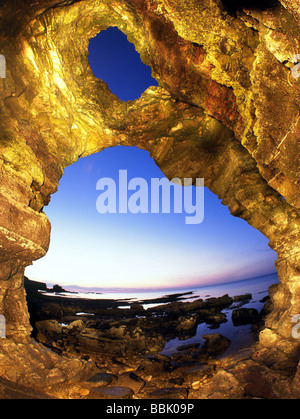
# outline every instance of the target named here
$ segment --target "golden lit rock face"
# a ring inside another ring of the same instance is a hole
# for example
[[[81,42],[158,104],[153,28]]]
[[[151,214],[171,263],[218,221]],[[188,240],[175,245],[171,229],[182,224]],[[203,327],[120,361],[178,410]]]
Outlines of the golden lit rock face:
[[[273,297],[274,309],[267,322],[267,327],[281,338],[291,339],[292,315],[300,313],[299,234],[300,230],[299,211],[300,205],[299,182],[300,82],[292,76],[293,56],[300,53],[299,1],[282,1],[268,10],[242,10],[229,14],[221,0],[89,0],[72,2],[52,0],[11,2],[6,0],[0,12],[0,51],[7,59],[7,79],[0,79],[0,247],[0,312],[7,315],[9,338],[27,338],[31,335],[21,278],[25,267],[48,252],[51,225],[42,211],[56,190],[65,167],[82,157],[116,145],[136,145],[150,152],[167,177],[204,177],[206,185],[227,205],[233,215],[241,217],[268,237],[272,248],[278,252],[277,266],[281,283]],[[95,78],[88,64],[88,45],[91,38],[109,26],[118,26],[135,45],[144,62],[151,67],[161,87],[149,88],[138,101],[124,103],[112,94],[104,82]]]

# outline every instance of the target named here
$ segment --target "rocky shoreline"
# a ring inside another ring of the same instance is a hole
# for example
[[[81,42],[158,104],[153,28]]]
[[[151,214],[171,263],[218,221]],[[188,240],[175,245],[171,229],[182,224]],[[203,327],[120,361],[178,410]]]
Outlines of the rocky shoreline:
[[[29,281],[26,277],[25,282],[28,304],[33,330],[33,336],[37,341],[58,354],[70,358],[75,357],[94,363],[97,368],[96,374],[71,390],[70,398],[117,398],[164,399],[209,398],[216,379],[223,383],[222,398],[253,398],[243,392],[243,386],[237,382],[233,385],[237,378],[228,371],[239,364],[239,368],[253,362],[254,348],[250,347],[226,357],[223,356],[231,345],[230,339],[216,332],[220,325],[228,321],[224,309],[231,313],[231,318],[235,327],[242,325],[252,325],[252,334],[257,337],[264,324],[264,318],[270,309],[270,300],[267,296],[262,302],[266,304],[260,313],[255,309],[242,307],[252,299],[251,294],[237,296],[232,298],[227,295],[217,298],[198,299],[193,301],[184,302],[185,295],[177,294],[164,297],[164,301],[151,300],[151,303],[160,305],[145,309],[144,304],[150,301],[141,301],[137,303],[125,303],[126,309],[118,307],[120,302],[113,300],[92,300],[77,298],[68,298],[60,295],[64,289],[48,290],[45,285]],[[212,332],[201,337],[203,341],[185,345],[185,340],[195,336],[198,326],[204,322]],[[161,355],[167,341],[176,338],[182,342],[170,356]],[[252,384],[255,391],[253,397],[266,398],[266,392],[262,387]],[[275,398],[275,394],[270,389],[268,397]],[[252,378],[256,381],[260,375],[255,374]],[[294,366],[292,362],[289,367],[294,372]]]
[[[237,327],[241,325],[252,325],[253,332],[258,333],[263,318],[256,309],[241,307],[253,299],[251,294],[242,295],[232,298],[227,295],[217,298],[198,299],[194,301],[184,302],[185,294],[175,294],[156,299],[140,301],[137,303],[121,302],[122,307],[119,300],[71,298],[67,298],[60,294],[66,290],[55,292],[49,289],[46,295],[44,284],[35,283],[26,279],[25,283],[28,305],[34,337],[40,342],[54,350],[63,353],[67,352],[86,355],[95,354],[103,359],[107,357],[125,357],[139,355],[153,355],[162,352],[167,342],[173,339],[185,340],[195,336],[199,325],[204,323],[212,330],[218,329],[220,325],[228,321],[224,309],[231,310],[232,324]],[[216,356],[223,354],[220,349]],[[150,304],[149,308],[143,308]]]

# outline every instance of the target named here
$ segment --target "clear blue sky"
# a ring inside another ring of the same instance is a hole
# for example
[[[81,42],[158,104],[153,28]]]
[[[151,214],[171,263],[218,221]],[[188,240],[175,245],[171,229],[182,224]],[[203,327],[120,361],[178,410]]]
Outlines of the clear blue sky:
[[[96,209],[96,202],[100,192],[96,190],[97,181],[104,177],[118,179],[119,170],[128,170],[129,179],[136,177],[145,178],[150,183],[152,177],[161,178],[165,177],[146,151],[139,150],[135,147],[115,147],[80,160],[65,170],[65,174],[60,183],[58,192],[53,196],[50,205],[44,209],[52,224],[52,232],[50,250],[46,257],[36,262],[26,270],[26,274],[32,279],[64,285],[75,285],[87,287],[124,288],[173,288],[234,281],[271,273],[275,271],[276,254],[268,246],[268,240],[259,232],[240,219],[231,216],[227,207],[222,206],[218,198],[205,187],[205,214],[204,223],[197,225],[186,225],[185,220],[186,214],[110,214],[100,215]],[[113,92],[123,100],[135,100],[150,86],[158,84],[151,78],[151,70],[142,63],[132,44],[128,42],[126,36],[116,29],[110,29],[103,32],[90,42],[90,64],[95,75],[105,81]]]

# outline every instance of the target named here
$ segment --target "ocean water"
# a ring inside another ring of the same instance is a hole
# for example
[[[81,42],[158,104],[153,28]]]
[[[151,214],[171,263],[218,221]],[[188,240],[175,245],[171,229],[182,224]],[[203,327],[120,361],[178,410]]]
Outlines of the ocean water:
[[[251,293],[253,298],[242,307],[255,308],[260,312],[264,304],[260,300],[267,296],[269,287],[279,282],[277,273],[267,275],[230,283],[192,288],[168,290],[149,290],[145,291],[129,290],[101,290],[97,289],[92,292],[63,293],[59,294],[68,298],[109,299],[118,300],[120,303],[119,308],[130,308],[129,303],[148,300],[174,294],[183,294],[178,300],[187,302],[200,298],[204,300],[211,297],[220,297],[227,294],[231,297]],[[226,337],[231,340],[231,346],[222,356],[230,355],[250,346],[255,342],[251,331],[252,325],[240,326],[234,326],[231,319],[232,307],[222,311],[227,316],[227,322],[222,324],[216,329],[212,329],[205,324],[199,324],[197,331],[194,337],[184,340],[177,339],[169,340],[161,354],[169,356],[176,351],[177,346],[195,343],[204,343],[203,335],[218,333]],[[143,305],[145,309],[160,305],[160,304],[147,303]]]
[[[239,326],[234,326],[231,317],[232,310],[234,306],[223,311],[227,318],[227,322],[222,324],[216,329],[212,329],[204,323],[198,325],[197,331],[194,337],[184,340],[174,339],[167,342],[164,349],[161,354],[169,356],[173,354],[178,346],[195,343],[204,343],[203,335],[219,333],[231,340],[231,345],[225,353],[221,357],[229,356],[249,347],[255,342],[253,337],[251,325]],[[207,287],[197,290],[199,297],[205,299],[208,295],[212,297],[218,297],[227,294],[232,297],[248,293],[252,293],[252,299],[247,303],[242,306],[246,308],[256,308],[259,313],[265,304],[259,301],[268,295],[268,290],[270,286],[279,283],[277,273],[228,284],[218,285],[211,287]]]
[[[81,291],[80,287],[66,287],[69,292],[67,293],[59,293],[59,295],[68,298],[100,299],[111,299],[130,303],[158,298],[169,295],[176,294],[181,294],[192,293],[188,295],[183,295],[177,300],[186,302],[201,298],[204,299],[212,297],[219,297],[227,294],[232,297],[238,295],[249,293],[258,294],[267,292],[269,287],[270,286],[279,282],[277,273],[271,274],[249,279],[222,284],[196,287],[152,290],[142,290],[130,289],[126,290],[122,289],[102,289],[98,288],[94,289],[87,289]],[[149,308],[150,304],[145,304],[145,308]],[[51,293],[50,293],[46,295],[56,295]],[[156,306],[159,304],[153,304]]]

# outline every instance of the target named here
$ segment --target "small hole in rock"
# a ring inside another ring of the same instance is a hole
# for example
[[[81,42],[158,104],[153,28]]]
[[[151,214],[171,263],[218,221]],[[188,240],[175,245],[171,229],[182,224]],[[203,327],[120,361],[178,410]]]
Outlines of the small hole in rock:
[[[127,36],[121,32],[118,28],[113,27],[100,32],[96,37],[90,40],[89,49],[89,60],[92,71],[96,77],[106,82],[111,91],[123,101],[137,100],[145,90],[151,86],[158,86],[157,81],[151,76],[151,68],[146,65],[142,62],[139,54],[136,50],[134,45],[128,41]]]

